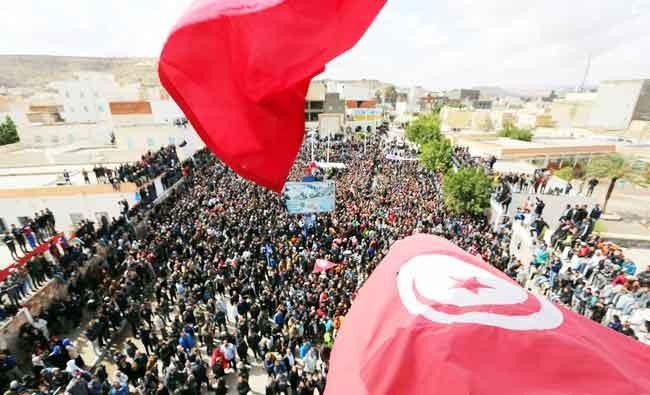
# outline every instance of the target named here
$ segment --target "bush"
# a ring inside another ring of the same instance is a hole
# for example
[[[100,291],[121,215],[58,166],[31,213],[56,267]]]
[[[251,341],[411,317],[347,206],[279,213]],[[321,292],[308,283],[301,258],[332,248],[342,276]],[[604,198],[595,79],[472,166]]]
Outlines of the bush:
[[[556,171],[553,175],[566,181],[570,181],[574,179],[575,178],[573,168],[571,167],[565,167],[561,169]]]
[[[490,206],[490,197],[493,189],[491,181],[482,168],[474,167],[464,167],[455,172],[450,172],[445,175],[443,182],[443,198],[445,206],[453,213],[479,215]]]
[[[17,131],[16,126],[12,119],[8,115],[4,122],[0,124],[0,146],[15,143],[20,141]]]
[[[501,137],[509,138],[522,141],[526,141],[528,142],[532,141],[533,134],[531,130],[517,128],[508,124],[507,126],[496,134]]]

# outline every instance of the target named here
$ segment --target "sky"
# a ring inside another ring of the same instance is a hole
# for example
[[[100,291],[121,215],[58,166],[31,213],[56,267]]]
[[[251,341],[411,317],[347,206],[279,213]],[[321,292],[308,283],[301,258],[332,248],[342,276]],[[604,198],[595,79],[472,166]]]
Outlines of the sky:
[[[323,77],[341,79],[374,78],[404,86],[419,85],[431,89],[482,86],[496,86],[518,88],[540,88],[558,86],[577,86],[581,83],[589,55],[592,61],[587,83],[594,85],[603,80],[618,79],[650,78],[650,0],[492,0],[488,1],[456,0],[445,2],[434,0],[390,0],[356,47],[330,63]],[[70,0],[54,1],[32,0],[1,0],[0,5],[0,54],[44,54],[86,56],[158,56],[169,30],[192,0]]]

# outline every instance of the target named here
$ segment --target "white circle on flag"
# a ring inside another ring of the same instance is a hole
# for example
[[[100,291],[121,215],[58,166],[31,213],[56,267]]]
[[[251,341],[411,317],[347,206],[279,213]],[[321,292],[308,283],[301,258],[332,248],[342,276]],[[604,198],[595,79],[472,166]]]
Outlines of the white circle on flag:
[[[497,327],[513,330],[547,330],[559,327],[563,321],[562,312],[548,300],[529,293],[522,288],[479,267],[449,255],[430,254],[413,257],[402,266],[397,277],[397,286],[400,298],[404,306],[411,314],[420,315],[433,322],[445,324],[460,323],[471,323]],[[527,315],[511,315],[489,312],[474,311],[457,314],[452,314],[440,311],[419,299],[418,295],[438,304],[462,307],[479,307],[483,305],[498,305],[505,306],[523,303],[530,297],[538,298],[540,309]]]

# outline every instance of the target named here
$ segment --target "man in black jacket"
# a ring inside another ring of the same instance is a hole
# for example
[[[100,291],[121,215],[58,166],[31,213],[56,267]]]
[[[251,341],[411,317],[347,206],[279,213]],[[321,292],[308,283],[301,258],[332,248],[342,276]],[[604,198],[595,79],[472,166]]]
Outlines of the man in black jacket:
[[[23,254],[28,252],[26,248],[26,241],[23,234],[21,229],[17,228],[15,224],[11,224],[11,232],[19,246]]]
[[[6,232],[3,238],[3,241],[6,245],[10,252],[12,258],[16,260],[20,259],[16,251],[16,242],[12,234],[8,232]]]

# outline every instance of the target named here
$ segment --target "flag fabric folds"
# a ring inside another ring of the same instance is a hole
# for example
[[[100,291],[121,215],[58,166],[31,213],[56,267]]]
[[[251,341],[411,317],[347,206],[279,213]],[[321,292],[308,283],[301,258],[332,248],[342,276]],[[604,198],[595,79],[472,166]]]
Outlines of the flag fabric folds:
[[[312,272],[315,273],[319,273],[324,272],[337,266],[337,264],[324,259],[317,259],[316,261]]]
[[[161,82],[181,108],[205,143],[216,155],[240,175],[277,192],[281,191],[303,140],[305,98],[311,79],[324,70],[326,63],[352,47],[361,37],[384,5],[384,0],[196,0],[171,32],[160,57],[159,74]]]
[[[325,394],[443,394],[448,395],[489,394],[564,394],[650,394],[650,378],[646,373],[650,362],[650,350],[644,345],[525,290],[501,272],[444,239],[425,235],[417,235],[395,243],[385,258],[361,288],[334,343]]]

